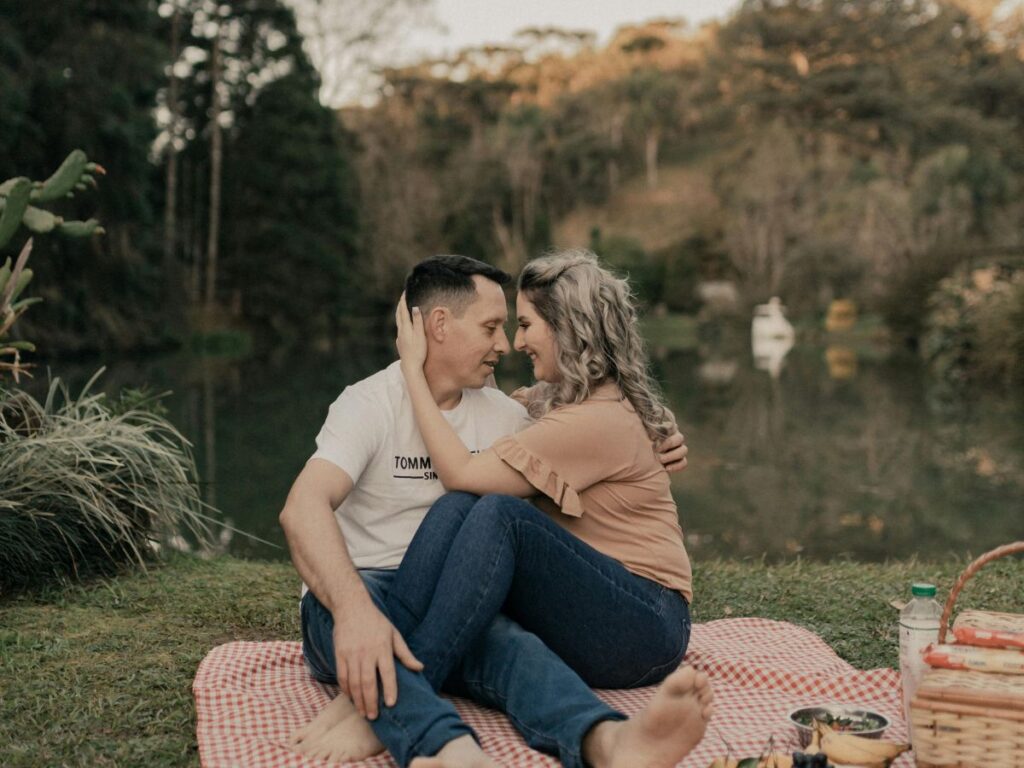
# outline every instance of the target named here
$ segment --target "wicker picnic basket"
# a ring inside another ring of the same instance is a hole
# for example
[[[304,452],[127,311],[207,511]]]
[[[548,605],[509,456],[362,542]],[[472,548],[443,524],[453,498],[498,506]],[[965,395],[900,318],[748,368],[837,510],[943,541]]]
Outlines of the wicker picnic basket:
[[[918,768],[938,768],[996,766],[1003,768],[1024,767],[1024,675],[945,669],[932,669],[926,672],[911,704],[912,741]],[[960,576],[947,599],[940,624],[939,643],[945,643],[949,620],[956,600],[962,588],[983,566],[997,559],[1024,551],[1024,540],[997,548],[983,555],[970,564]]]

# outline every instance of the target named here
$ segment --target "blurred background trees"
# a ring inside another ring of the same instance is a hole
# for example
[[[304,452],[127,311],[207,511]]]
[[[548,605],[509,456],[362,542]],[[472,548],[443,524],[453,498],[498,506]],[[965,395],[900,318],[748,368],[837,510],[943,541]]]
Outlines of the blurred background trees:
[[[694,29],[670,19],[623,28],[602,48],[584,31],[530,28],[506,45],[460,51],[448,58],[377,70],[377,95],[331,109],[362,76],[353,69],[387,48],[404,23],[430,15],[427,0],[387,0],[358,4],[320,0],[193,0],[74,2],[30,8],[8,0],[0,6],[0,169],[38,174],[75,145],[104,160],[112,179],[100,192],[98,214],[110,236],[88,244],[48,241],[46,258],[59,266],[38,279],[39,295],[60,297],[26,319],[24,331],[55,350],[142,349],[182,343],[191,333],[235,329],[266,345],[324,346],[391,304],[407,267],[431,252],[462,252],[517,271],[525,260],[552,246],[593,245],[611,263],[633,274],[645,305],[693,313],[700,308],[697,286],[705,280],[731,280],[746,307],[780,293],[795,314],[818,320],[836,297],[882,316],[897,339],[921,343],[941,280],[994,266],[1010,275],[1020,264],[1024,231],[1024,35],[1020,14],[995,13],[995,0],[917,0],[910,2],[748,0],[726,21]]]

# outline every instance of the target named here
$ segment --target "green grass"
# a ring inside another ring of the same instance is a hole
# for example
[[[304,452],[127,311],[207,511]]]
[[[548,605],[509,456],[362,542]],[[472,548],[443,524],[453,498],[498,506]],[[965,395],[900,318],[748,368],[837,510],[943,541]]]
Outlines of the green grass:
[[[232,640],[298,639],[298,580],[290,564],[247,562],[225,557],[207,561],[177,556],[164,566],[93,583],[7,600],[0,609],[0,765],[177,766],[198,764],[191,682],[200,659],[214,646]],[[696,566],[695,621],[752,615],[788,620],[816,631],[843,657],[861,669],[896,664],[895,612],[887,602],[906,595],[911,580],[933,580],[944,597],[963,563],[869,565],[853,563],[768,565],[746,562],[706,562]],[[991,565],[970,583],[960,601],[963,606],[1020,610],[1024,588],[1024,560]]]

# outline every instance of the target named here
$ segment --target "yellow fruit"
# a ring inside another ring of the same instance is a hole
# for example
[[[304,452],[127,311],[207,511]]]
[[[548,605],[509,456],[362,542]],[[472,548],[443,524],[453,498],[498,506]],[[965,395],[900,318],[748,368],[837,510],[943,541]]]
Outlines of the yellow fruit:
[[[771,752],[764,756],[758,763],[758,768],[792,768],[793,762],[791,754],[779,752]]]
[[[886,765],[909,748],[909,744],[900,744],[861,737],[851,734],[837,733],[830,730],[821,737],[821,749],[832,762],[860,765]]]

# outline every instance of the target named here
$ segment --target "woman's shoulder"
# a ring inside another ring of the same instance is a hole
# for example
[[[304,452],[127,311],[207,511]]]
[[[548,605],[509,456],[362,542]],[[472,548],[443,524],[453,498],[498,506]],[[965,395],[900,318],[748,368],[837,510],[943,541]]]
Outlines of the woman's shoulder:
[[[569,403],[556,407],[543,416],[540,420],[549,419],[556,421],[580,423],[582,422],[591,423],[605,431],[620,429],[638,419],[635,410],[632,405],[615,384],[598,387],[584,400],[578,403]]]

